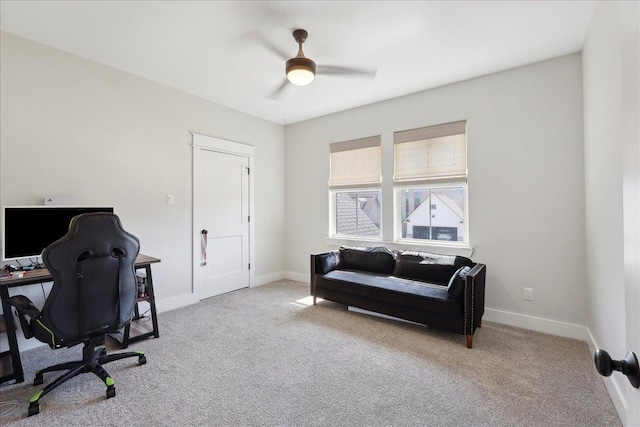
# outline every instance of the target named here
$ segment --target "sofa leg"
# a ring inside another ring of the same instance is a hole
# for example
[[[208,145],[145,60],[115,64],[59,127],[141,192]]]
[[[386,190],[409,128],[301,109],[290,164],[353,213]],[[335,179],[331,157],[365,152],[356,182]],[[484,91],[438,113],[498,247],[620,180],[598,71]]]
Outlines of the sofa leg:
[[[313,304],[315,307],[316,303],[316,297],[314,293],[313,298]]]
[[[477,328],[481,328],[481,321],[482,323],[481,319],[478,323]]]
[[[466,335],[467,347],[471,349],[472,347],[473,335]]]

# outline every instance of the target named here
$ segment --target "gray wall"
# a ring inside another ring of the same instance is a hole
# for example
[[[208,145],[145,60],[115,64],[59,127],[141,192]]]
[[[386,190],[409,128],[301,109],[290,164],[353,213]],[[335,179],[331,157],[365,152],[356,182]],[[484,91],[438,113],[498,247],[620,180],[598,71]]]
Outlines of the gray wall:
[[[383,162],[383,237],[388,242],[392,242],[392,186],[393,162],[392,133],[396,131],[466,119],[468,136],[470,242],[474,249],[472,259],[487,264],[486,306],[491,309],[488,318],[540,329],[539,318],[558,321],[563,334],[584,336],[584,328],[572,326],[586,324],[587,296],[585,291],[584,252],[584,180],[581,61],[580,53],[558,58],[287,126],[285,133],[287,252],[287,270],[307,275],[309,265],[309,254],[338,247],[328,242],[328,143],[380,134],[382,138]],[[523,287],[534,287],[535,301],[523,301]]]
[[[255,255],[256,281],[284,270],[284,158],[283,127],[163,86],[32,42],[4,32],[1,38],[0,100],[1,104],[1,167],[0,204],[5,205],[42,205],[44,196],[55,195],[71,196],[88,205],[113,205],[127,230],[140,238],[142,253],[161,258],[163,262],[153,267],[157,299],[166,300],[192,293],[192,166],[191,131],[256,146],[255,213]],[[175,205],[165,205],[166,194],[175,195]]]

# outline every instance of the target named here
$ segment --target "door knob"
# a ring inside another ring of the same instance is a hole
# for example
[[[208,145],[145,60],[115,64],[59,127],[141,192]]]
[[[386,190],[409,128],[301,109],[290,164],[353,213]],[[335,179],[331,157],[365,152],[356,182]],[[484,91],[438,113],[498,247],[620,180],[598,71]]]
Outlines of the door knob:
[[[202,254],[201,265],[203,266],[207,265],[207,251],[208,239],[207,241],[208,232],[206,229],[202,229],[201,232],[201,248]]]
[[[612,360],[609,354],[605,350],[597,349],[594,354],[594,360],[596,368],[601,375],[606,376],[610,376],[613,371],[619,371],[626,375],[633,387],[640,388],[640,370],[637,357],[633,352],[629,351],[624,359],[620,360]]]

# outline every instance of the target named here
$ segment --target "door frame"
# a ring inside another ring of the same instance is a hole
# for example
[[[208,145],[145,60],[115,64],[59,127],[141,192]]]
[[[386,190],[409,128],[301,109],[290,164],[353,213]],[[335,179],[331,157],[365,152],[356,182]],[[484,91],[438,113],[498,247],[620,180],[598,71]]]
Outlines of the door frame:
[[[255,248],[254,239],[255,233],[254,190],[255,147],[251,145],[235,142],[192,132],[192,181],[193,185],[192,192],[192,291],[200,301],[202,288],[199,271],[201,260],[200,256],[201,252],[201,247],[200,230],[196,214],[197,202],[196,198],[198,182],[197,184],[196,158],[201,150],[211,151],[240,156],[248,158],[249,170],[249,214],[250,218],[249,225],[249,287],[253,287],[255,282]]]

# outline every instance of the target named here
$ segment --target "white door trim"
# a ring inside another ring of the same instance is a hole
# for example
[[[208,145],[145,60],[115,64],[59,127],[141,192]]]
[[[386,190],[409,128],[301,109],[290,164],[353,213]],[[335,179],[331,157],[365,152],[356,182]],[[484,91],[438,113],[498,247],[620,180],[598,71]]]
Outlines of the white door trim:
[[[192,147],[198,147],[224,153],[239,155],[244,155],[250,157],[255,157],[255,146],[231,141],[194,133],[192,133]]]
[[[255,175],[254,171],[255,163],[255,148],[254,146],[213,137],[192,132],[192,180],[193,184],[192,203],[192,292],[200,299],[201,291],[200,276],[198,273],[200,267],[201,257],[201,246],[200,230],[197,229],[196,210],[196,179],[195,160],[198,150],[207,150],[230,154],[245,156],[248,158],[250,171],[249,176],[249,213],[250,217],[249,226],[249,258],[250,262],[249,277],[249,287],[255,286],[255,246],[254,242],[255,230],[255,213],[254,209],[255,187]]]

